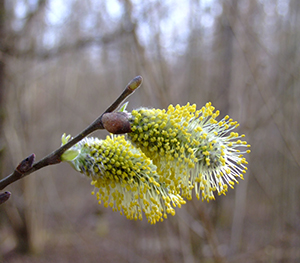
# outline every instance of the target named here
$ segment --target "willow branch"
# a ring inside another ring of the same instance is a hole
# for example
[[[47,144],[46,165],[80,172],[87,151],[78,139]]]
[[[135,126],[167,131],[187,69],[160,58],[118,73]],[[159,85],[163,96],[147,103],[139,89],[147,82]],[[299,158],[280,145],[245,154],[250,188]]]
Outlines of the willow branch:
[[[105,113],[105,121],[107,118],[108,113],[111,113],[114,122],[123,122],[121,123],[124,127],[128,127],[126,129],[122,129],[123,133],[130,132],[130,126],[127,119],[121,114],[117,115],[120,117],[116,120],[116,114],[111,112],[117,109],[120,104],[130,95],[137,89],[139,88],[142,82],[142,76],[137,76],[129,82],[120,96],[107,108],[105,112],[101,114],[98,118],[85,129],[67,143],[63,145],[59,148],[43,158],[39,162],[34,163],[35,158],[35,154],[32,154],[18,164],[13,173],[4,178],[0,180],[0,190],[2,190],[9,185],[14,182],[19,180],[32,173],[46,166],[61,163],[61,155],[67,150],[91,133],[99,129],[105,129],[102,118]],[[8,191],[4,193],[0,193],[0,204],[4,202],[9,198],[10,194]]]

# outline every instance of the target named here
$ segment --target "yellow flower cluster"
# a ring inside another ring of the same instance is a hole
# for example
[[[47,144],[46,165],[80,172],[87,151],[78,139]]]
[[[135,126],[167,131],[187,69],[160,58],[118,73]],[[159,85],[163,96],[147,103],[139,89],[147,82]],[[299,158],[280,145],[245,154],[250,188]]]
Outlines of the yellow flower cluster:
[[[127,139],[123,136],[112,136],[102,140],[95,138],[85,138],[65,152],[61,157],[62,161],[67,161],[78,171],[85,174],[92,179],[92,185],[97,189],[96,197],[106,207],[110,206],[114,211],[118,211],[129,219],[141,219],[144,213],[148,220],[152,224],[167,218],[167,214],[175,215],[174,207],[181,207],[185,202],[183,198],[192,199],[193,190],[197,198],[208,201],[214,199],[214,191],[221,195],[228,191],[228,186],[232,188],[239,178],[243,179],[243,175],[247,169],[247,162],[243,154],[250,152],[250,145],[243,140],[244,136],[232,131],[240,124],[226,116],[220,121],[216,120],[220,113],[208,102],[201,110],[196,110],[196,105],[176,106],[170,105],[167,110],[141,108],[133,111],[127,115],[129,120],[132,132],[127,134]],[[66,144],[71,137],[64,134],[62,138],[62,144]]]
[[[250,152],[250,150],[241,151],[240,148],[251,146],[246,143],[248,142],[240,140],[245,136],[231,131],[239,125],[227,116],[218,122],[216,118],[219,114],[209,102],[206,105],[199,110],[196,110],[196,105],[177,106],[174,108],[171,104],[167,111],[158,109],[149,109],[143,108],[132,111],[130,119],[132,132],[128,134],[128,138],[148,156],[158,168],[159,180],[169,187],[173,193],[180,194],[190,200],[192,197],[192,190],[195,189],[196,197],[208,200],[214,199],[213,192],[217,190],[218,194],[224,194],[228,189],[228,185],[233,188],[233,184],[238,183],[236,177],[242,178],[247,169],[247,162],[242,153]]]
[[[150,223],[154,224],[159,221],[163,221],[163,218],[167,218],[167,214],[175,215],[175,210],[171,205],[180,207],[185,202],[179,194],[168,193],[168,190],[161,185],[158,180],[159,178],[156,171],[156,167],[149,158],[147,158],[143,152],[137,148],[133,147],[131,143],[125,140],[124,136],[112,136],[102,140],[95,138],[85,138],[73,147],[62,156],[62,159],[71,163],[74,168],[92,178],[92,185],[99,189],[96,195],[100,205],[102,201],[105,207],[111,206],[114,211],[120,211],[120,214],[124,214],[129,219],[142,219],[142,212],[144,212]],[[76,157],[67,158],[69,153],[77,152]],[[66,140],[65,134],[62,141],[66,143],[70,137]]]

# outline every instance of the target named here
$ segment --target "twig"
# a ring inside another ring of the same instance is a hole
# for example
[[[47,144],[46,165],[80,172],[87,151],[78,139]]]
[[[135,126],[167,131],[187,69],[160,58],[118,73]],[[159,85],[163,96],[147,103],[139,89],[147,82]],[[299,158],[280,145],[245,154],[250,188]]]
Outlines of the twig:
[[[45,50],[33,49],[31,46],[27,49],[21,50],[17,48],[13,45],[7,44],[0,46],[0,49],[3,54],[14,57],[23,58],[35,59],[39,61],[55,58],[67,52],[76,51],[88,47],[92,45],[105,45],[111,43],[123,35],[129,33],[121,27],[112,33],[108,33],[104,35],[95,37],[88,37],[79,39],[72,43],[67,44],[63,44],[50,50]]]
[[[10,192],[3,192],[5,193],[0,193],[0,204],[1,204],[8,200],[11,194]]]
[[[85,137],[91,133],[99,129],[105,129],[102,120],[103,115],[107,115],[117,109],[120,104],[140,86],[142,82],[142,76],[137,76],[129,82],[121,95],[108,107],[106,111],[102,114],[90,125],[71,140],[67,143],[43,158],[39,162],[34,163],[35,156],[36,155],[32,154],[22,161],[20,163],[15,169],[13,173],[4,178],[0,180],[0,190],[2,190],[7,186],[14,182],[19,180],[24,177],[48,165],[57,164],[61,162],[61,156],[64,152],[70,148]],[[127,118],[124,118],[124,115],[120,114],[119,120],[114,113],[113,117],[116,122],[121,121],[124,127],[129,127]],[[0,204],[5,202],[9,198],[10,194],[8,191],[4,193],[0,193]],[[121,129],[125,133],[131,130]]]

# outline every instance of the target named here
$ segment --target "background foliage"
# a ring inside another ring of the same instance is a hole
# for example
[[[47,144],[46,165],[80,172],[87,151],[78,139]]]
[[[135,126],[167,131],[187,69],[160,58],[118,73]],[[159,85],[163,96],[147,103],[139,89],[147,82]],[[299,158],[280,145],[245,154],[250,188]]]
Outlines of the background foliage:
[[[143,75],[144,85],[129,100],[129,110],[141,106],[165,108],[170,104],[196,103],[199,108],[209,100],[224,115],[228,114],[240,123],[239,133],[246,133],[247,141],[252,145],[248,173],[236,189],[208,204],[195,200],[177,211],[176,216],[154,226],[148,225],[145,220],[141,222],[131,221],[97,204],[88,180],[64,164],[46,168],[8,187],[13,194],[10,200],[0,207],[0,256],[6,262],[198,262],[298,262],[300,258],[299,218],[300,180],[299,122],[300,102],[299,74],[300,66],[300,2],[296,0],[201,0],[177,1],[105,0],[0,0],[0,121],[1,177],[8,175],[23,158],[34,152],[39,159],[58,147],[63,132],[75,135],[97,117],[119,94],[135,75]],[[94,135],[104,138],[107,134],[103,131]]]

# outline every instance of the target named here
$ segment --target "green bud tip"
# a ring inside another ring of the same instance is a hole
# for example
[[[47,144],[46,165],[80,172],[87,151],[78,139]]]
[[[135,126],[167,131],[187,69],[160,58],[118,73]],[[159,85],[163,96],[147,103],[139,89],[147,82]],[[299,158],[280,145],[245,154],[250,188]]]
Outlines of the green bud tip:
[[[127,86],[129,89],[133,91],[134,90],[135,90],[141,86],[143,79],[141,76],[137,76],[129,82]]]

